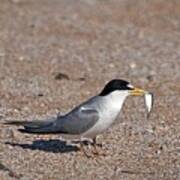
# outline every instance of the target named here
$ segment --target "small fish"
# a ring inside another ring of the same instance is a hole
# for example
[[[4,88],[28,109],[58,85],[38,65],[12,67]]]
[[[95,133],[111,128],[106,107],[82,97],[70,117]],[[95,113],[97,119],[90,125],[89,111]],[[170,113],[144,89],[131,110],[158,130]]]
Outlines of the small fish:
[[[153,100],[154,102],[153,94],[149,92],[147,92],[144,96],[146,108],[148,113],[147,116],[148,119],[153,106]]]

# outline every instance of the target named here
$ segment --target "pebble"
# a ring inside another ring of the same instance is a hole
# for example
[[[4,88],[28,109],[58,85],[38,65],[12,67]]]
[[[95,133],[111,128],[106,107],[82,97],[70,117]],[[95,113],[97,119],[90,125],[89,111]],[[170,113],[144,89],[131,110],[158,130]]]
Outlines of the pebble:
[[[14,138],[14,133],[12,129],[6,128],[2,128],[4,129],[0,129],[0,137],[3,138]]]
[[[137,64],[135,63],[130,63],[130,67],[131,69],[135,69],[137,66]]]

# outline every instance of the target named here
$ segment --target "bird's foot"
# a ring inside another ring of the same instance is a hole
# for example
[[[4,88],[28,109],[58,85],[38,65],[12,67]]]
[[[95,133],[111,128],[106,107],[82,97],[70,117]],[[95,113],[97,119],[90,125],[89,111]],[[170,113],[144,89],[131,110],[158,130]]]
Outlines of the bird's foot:
[[[92,153],[96,156],[105,156],[108,154],[102,149],[102,145],[99,147],[98,145],[94,145],[96,146],[93,146],[93,149]]]
[[[102,146],[103,147],[102,143],[97,143],[96,138],[95,139],[94,137],[93,142],[85,141],[81,141],[80,144],[80,149],[87,158],[92,158],[96,156],[105,156],[108,154],[103,150]]]
[[[108,153],[104,153],[106,152],[101,149],[103,148],[99,148],[98,146],[92,146],[91,145],[92,149],[87,148],[86,150],[86,147],[83,145],[85,144],[81,145],[80,146],[80,151],[88,158],[92,158],[98,156],[106,156],[107,154]]]
[[[80,145],[80,151],[83,152],[84,155],[88,158],[92,158],[92,154],[89,152],[87,152],[86,148],[85,150],[85,146],[83,142],[81,142]]]
[[[103,145],[102,143],[96,143],[96,146],[102,149]]]

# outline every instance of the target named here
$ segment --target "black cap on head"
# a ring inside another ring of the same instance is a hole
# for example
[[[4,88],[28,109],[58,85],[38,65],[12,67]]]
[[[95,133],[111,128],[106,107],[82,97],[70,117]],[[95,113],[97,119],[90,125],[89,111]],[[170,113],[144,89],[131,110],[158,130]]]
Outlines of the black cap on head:
[[[105,85],[105,86],[101,93],[100,92],[100,96],[104,96],[116,90],[133,90],[134,88],[130,86],[127,86],[131,84],[130,83],[124,80],[118,79],[114,79],[110,81]]]

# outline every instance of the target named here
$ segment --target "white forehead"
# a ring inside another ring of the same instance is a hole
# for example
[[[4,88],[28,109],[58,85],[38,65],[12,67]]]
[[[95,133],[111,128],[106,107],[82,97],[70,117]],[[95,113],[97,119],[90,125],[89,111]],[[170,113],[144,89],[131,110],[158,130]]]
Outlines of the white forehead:
[[[132,84],[128,84],[127,87],[131,88],[135,88],[134,87]]]

